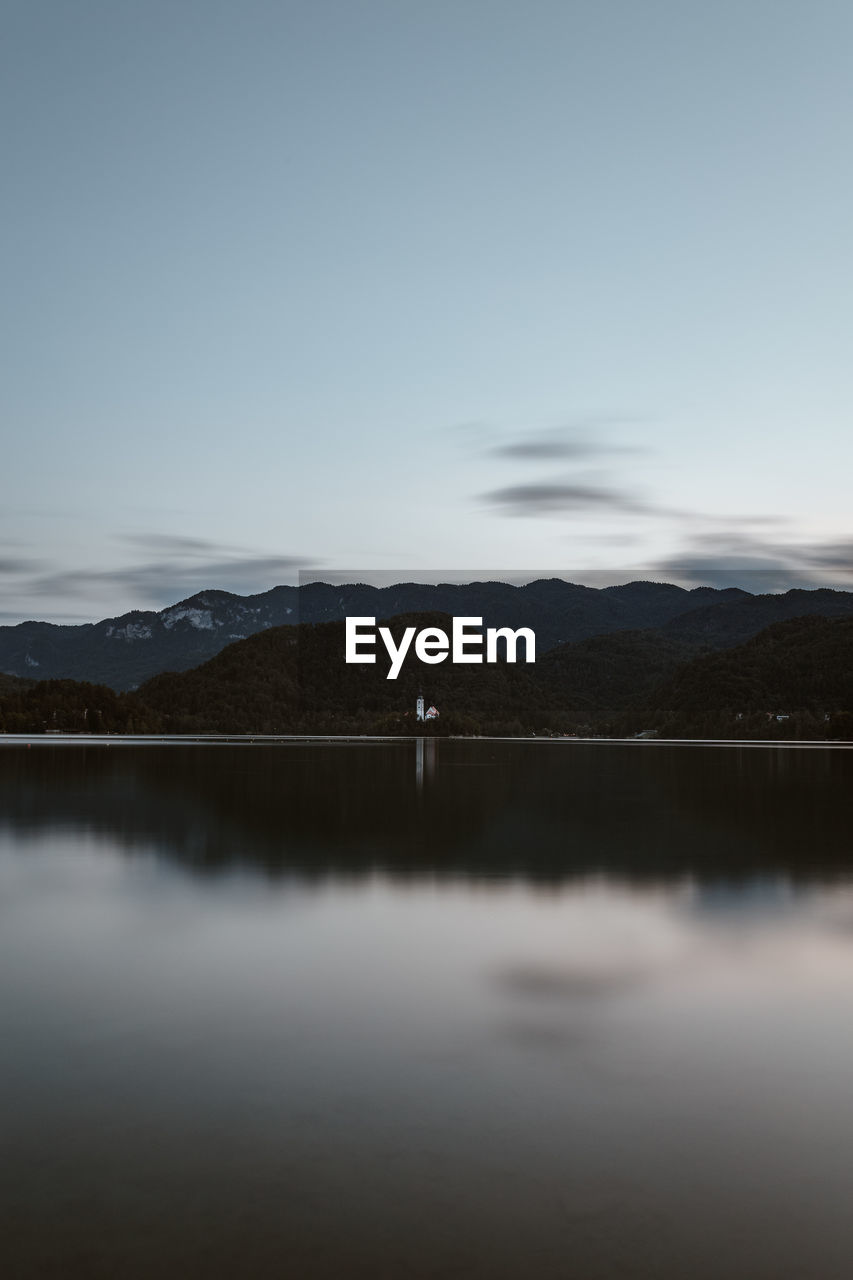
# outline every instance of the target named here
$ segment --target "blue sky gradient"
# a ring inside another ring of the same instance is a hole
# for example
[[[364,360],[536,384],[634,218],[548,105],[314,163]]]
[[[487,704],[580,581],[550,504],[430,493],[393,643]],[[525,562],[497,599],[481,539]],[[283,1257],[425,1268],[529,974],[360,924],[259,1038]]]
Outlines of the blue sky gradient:
[[[166,603],[209,585],[247,592],[294,580],[297,568],[360,565],[412,575],[426,566],[483,564],[696,579],[716,567],[747,586],[744,569],[781,570],[784,581],[851,583],[850,475],[853,470],[851,315],[853,9],[829,0],[725,0],[712,6],[666,0],[362,2],[7,0],[0,10],[4,196],[0,614],[76,620]]]

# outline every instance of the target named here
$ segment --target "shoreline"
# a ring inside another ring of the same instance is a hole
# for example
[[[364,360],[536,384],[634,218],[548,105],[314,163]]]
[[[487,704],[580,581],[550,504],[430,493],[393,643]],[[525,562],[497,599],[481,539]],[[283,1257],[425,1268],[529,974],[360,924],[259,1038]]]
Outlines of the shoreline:
[[[219,746],[238,746],[304,743],[382,743],[387,744],[426,741],[465,742],[498,742],[557,746],[590,745],[602,746],[617,745],[637,747],[662,746],[705,746],[749,748],[768,747],[782,749],[853,749],[853,740],[710,739],[577,737],[553,737],[523,736],[501,737],[451,735],[441,738],[431,735],[241,734],[182,734],[166,735],[45,733],[32,735],[18,734],[0,734],[0,747],[93,746],[176,746],[180,745]]]

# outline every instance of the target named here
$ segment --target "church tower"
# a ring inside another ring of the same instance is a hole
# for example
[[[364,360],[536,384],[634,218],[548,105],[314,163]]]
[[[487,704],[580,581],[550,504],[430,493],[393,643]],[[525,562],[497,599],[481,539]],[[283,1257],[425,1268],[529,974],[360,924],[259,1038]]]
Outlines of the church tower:
[[[423,722],[425,718],[425,705],[423,693],[419,691],[416,704],[416,720],[419,722]]]

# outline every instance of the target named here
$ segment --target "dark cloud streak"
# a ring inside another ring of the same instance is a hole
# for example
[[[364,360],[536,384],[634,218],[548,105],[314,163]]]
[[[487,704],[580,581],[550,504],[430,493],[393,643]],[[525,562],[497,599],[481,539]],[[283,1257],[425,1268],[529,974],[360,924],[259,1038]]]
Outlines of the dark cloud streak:
[[[570,478],[555,480],[516,484],[496,489],[480,495],[480,501],[500,510],[503,514],[515,517],[532,517],[573,515],[578,512],[601,511],[606,513],[651,516],[684,514],[653,506],[623,490]]]
[[[585,460],[644,454],[650,451],[641,446],[614,444],[593,438],[589,433],[590,428],[623,424],[631,419],[615,418],[585,419],[581,424],[549,431],[533,431],[520,434],[517,438],[503,443],[491,445],[483,451],[489,456],[516,461],[530,462]]]
[[[36,597],[83,597],[113,593],[137,599],[140,603],[163,605],[205,589],[218,589],[244,594],[267,590],[286,579],[294,579],[299,568],[308,563],[305,558],[257,556],[214,560],[197,560],[190,564],[181,564],[167,559],[113,568],[56,572],[34,578],[26,587],[27,594]]]
[[[169,554],[182,557],[223,555],[235,550],[211,540],[188,536],[153,533],[119,535],[118,541],[158,554]]]
[[[795,587],[810,588],[832,586],[842,588],[853,587],[853,540],[843,537],[821,542],[796,539],[796,527],[790,519],[771,515],[725,515],[675,508],[654,501],[610,470],[569,470],[531,480],[527,467],[518,481],[477,495],[479,503],[498,515],[509,518],[580,519],[634,519],[639,534],[653,522],[666,521],[683,547],[647,566],[642,572],[692,585],[740,585],[750,591],[778,592]],[[483,453],[519,463],[579,462],[638,451],[594,442],[587,437],[562,432],[532,434],[501,445],[492,445]]]
[[[587,459],[618,455],[635,455],[643,451],[629,446],[606,446],[583,440],[564,440],[541,437],[525,439],[491,448],[488,452],[492,456],[513,460],[536,461]]]
[[[682,551],[657,561],[653,567],[656,572],[694,584],[718,585],[723,581],[728,585],[742,585],[746,590],[770,592],[832,586],[848,590],[853,584],[853,541],[804,542],[780,541],[741,531],[733,520],[727,530],[721,528],[691,535]]]
[[[504,514],[519,517],[569,514],[576,511],[604,508],[609,511],[622,507],[625,499],[618,491],[602,487],[577,483],[540,482],[512,485],[490,491],[480,496],[483,502],[502,510]]]
[[[12,576],[40,572],[46,568],[46,562],[32,557],[0,557],[0,575]]]

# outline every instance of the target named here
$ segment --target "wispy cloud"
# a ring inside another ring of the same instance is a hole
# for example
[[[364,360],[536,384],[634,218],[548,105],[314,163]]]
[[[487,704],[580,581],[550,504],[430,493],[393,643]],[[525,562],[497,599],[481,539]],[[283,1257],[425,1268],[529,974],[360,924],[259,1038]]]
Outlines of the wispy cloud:
[[[217,589],[240,594],[257,594],[283,582],[295,582],[300,569],[318,561],[305,557],[256,553],[198,537],[153,533],[118,535],[114,540],[125,552],[124,562],[69,569],[27,555],[0,558],[0,574],[5,574],[9,592],[22,600],[51,601],[51,614],[62,601],[64,617],[90,600],[94,611],[114,600],[117,608],[138,607],[162,607],[205,589]]]
[[[208,558],[212,555],[232,553],[235,549],[211,540],[189,536],[147,532],[118,535],[117,541],[152,552],[177,556],[199,556]]]
[[[146,605],[160,607],[205,589],[217,589],[240,594],[252,594],[295,579],[298,571],[306,562],[303,558],[258,556],[221,560],[196,561],[190,565],[161,560],[102,569],[62,571],[33,577],[26,586],[26,592],[30,597],[101,598],[112,595],[124,601],[130,599],[138,601],[140,607]]]
[[[517,434],[513,439],[505,440],[490,445],[484,452],[494,457],[524,462],[579,461],[601,460],[616,457],[635,456],[648,452],[643,446],[614,443],[594,437],[593,429],[625,423],[625,418],[584,419],[581,424],[544,431],[529,431]]]
[[[47,567],[45,561],[33,557],[21,556],[2,556],[0,560],[0,575],[13,576],[38,572]]]
[[[596,433],[632,420],[607,414],[596,418],[586,417],[555,429],[518,431],[511,437],[480,443],[479,456],[519,464],[524,470],[515,483],[494,488],[477,496],[477,501],[495,513],[513,517],[537,517],[570,516],[590,512],[649,516],[658,514],[646,498],[623,483],[612,483],[610,472],[606,468],[616,460],[650,452],[645,447],[611,440]],[[561,463],[563,470],[531,479],[528,464]],[[582,464],[586,469],[564,470],[573,464]],[[595,470],[589,471],[589,464],[597,464]]]
[[[820,544],[807,548],[807,553],[813,566],[827,572],[853,575],[853,539],[847,539],[842,541],[832,541]]]
[[[519,483],[491,490],[480,495],[480,501],[503,514],[516,517],[560,516],[592,511],[646,516],[662,513],[642,499],[625,491],[578,478],[567,477],[558,479]]]
[[[600,536],[602,520],[620,521],[614,534],[621,543],[643,541],[648,534],[667,536],[676,550],[644,567],[643,572],[689,584],[739,585],[750,591],[784,591],[792,587],[853,586],[853,539],[842,537],[820,541],[800,534],[792,520],[772,514],[723,514],[668,505],[640,486],[624,462],[628,454],[653,454],[650,450],[595,437],[587,427],[546,432],[529,430],[506,440],[481,442],[479,455],[516,465],[514,481],[477,494],[476,503],[491,514],[511,518],[589,521],[591,539]],[[608,419],[607,425],[617,425],[617,419]]]
[[[37,576],[27,585],[27,594],[37,597],[53,597],[60,594],[66,597],[102,596],[113,591],[123,598],[131,597],[143,604],[163,605],[206,588],[229,591],[239,594],[254,593],[293,579],[303,560],[286,557],[260,557],[202,562],[184,566],[165,559],[107,569],[77,570]]]
[[[835,587],[845,589],[853,588],[853,540],[818,541],[782,539],[762,536],[749,530],[731,527],[727,530],[716,529],[694,534],[687,539],[682,550],[658,560],[653,568],[661,574],[690,584],[739,585],[750,591],[774,592],[796,588]]]

